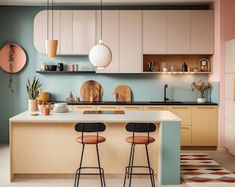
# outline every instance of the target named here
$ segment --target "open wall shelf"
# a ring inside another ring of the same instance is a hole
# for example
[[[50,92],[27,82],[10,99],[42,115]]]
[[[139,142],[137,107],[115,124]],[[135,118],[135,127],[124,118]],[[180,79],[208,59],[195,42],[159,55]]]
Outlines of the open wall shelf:
[[[43,74],[94,74],[97,72],[93,71],[36,71],[36,73]]]

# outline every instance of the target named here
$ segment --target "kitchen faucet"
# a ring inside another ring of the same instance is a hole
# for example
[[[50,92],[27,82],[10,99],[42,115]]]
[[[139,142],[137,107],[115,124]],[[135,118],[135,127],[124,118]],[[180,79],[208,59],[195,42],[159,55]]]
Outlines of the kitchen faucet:
[[[170,99],[166,97],[166,88],[168,88],[168,85],[166,83],[164,86],[164,102],[170,101],[168,100]]]

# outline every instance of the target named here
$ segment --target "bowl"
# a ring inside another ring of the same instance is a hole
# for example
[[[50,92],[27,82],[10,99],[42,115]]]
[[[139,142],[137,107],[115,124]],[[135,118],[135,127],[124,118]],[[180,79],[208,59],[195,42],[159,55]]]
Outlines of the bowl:
[[[57,69],[57,65],[48,65],[47,67],[48,71],[56,71]]]
[[[54,108],[66,108],[67,107],[67,103],[55,103],[54,106]]]

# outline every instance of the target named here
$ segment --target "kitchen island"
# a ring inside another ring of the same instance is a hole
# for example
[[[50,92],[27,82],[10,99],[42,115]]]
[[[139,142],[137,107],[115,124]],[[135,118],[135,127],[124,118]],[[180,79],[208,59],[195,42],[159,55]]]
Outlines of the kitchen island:
[[[152,166],[155,171],[156,177],[160,184],[164,185],[180,183],[180,129],[181,119],[169,111],[124,111],[124,114],[117,113],[109,114],[83,114],[83,111],[77,111],[75,112],[61,113],[59,114],[53,113],[49,116],[37,115],[39,116],[30,116],[27,111],[11,118],[10,119],[10,129],[11,181],[22,178],[26,179],[33,178],[72,178],[78,166],[80,157],[81,147],[74,139],[79,135],[74,130],[74,125],[78,122],[102,122],[106,124],[106,130],[102,135],[106,137],[107,141],[100,145],[101,164],[104,168],[105,172],[107,178],[124,178],[124,169],[128,162],[130,148],[129,144],[125,142],[125,137],[132,135],[126,131],[125,126],[127,122],[150,122],[158,124],[157,131],[150,135],[157,139],[150,147],[150,158]],[[97,165],[95,152],[91,145],[85,153],[84,165]],[[135,162],[142,166],[146,161],[143,153],[144,147],[137,146],[136,154],[136,158]]]

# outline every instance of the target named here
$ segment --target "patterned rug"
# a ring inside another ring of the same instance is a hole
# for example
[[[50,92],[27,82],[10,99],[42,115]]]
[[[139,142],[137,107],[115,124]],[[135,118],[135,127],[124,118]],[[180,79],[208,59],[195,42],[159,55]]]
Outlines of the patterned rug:
[[[235,187],[235,175],[219,165],[219,164],[212,159],[208,154],[192,153],[184,153],[182,154],[181,155],[181,176],[185,183],[189,184],[199,184],[200,182],[201,186],[205,186],[201,184],[218,184],[215,186],[230,186],[230,185],[234,186]]]

